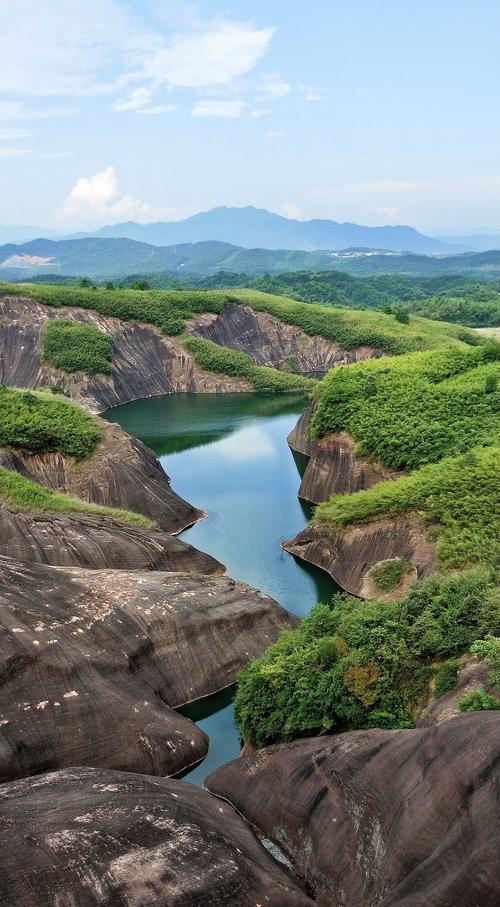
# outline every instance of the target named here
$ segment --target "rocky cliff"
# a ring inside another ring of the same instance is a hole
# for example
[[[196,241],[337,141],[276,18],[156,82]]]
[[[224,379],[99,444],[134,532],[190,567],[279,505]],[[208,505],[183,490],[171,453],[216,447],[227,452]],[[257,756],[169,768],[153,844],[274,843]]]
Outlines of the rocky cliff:
[[[325,373],[332,367],[382,355],[382,351],[369,347],[361,347],[347,351],[334,342],[318,336],[307,336],[298,326],[286,324],[268,313],[255,311],[250,307],[234,302],[229,302],[219,314],[207,313],[197,317],[188,326],[188,332],[193,335],[208,339],[222,346],[239,350],[249,355],[256,364],[282,369],[287,366],[288,357],[293,357],[295,370],[302,373]]]
[[[187,784],[141,775],[87,768],[72,768],[0,786],[0,846],[2,853],[2,871],[0,875],[0,901],[4,907],[85,907],[98,904],[104,907],[146,907],[153,904],[186,907],[225,905],[229,907],[306,907],[313,904],[284,867],[273,860],[241,818],[228,806]]]
[[[98,419],[102,435],[100,444],[94,454],[80,461],[55,453],[31,454],[27,451],[16,449],[0,449],[0,466],[17,472],[38,483],[94,503],[138,512],[150,518],[161,528],[175,534],[203,517],[203,513],[185,501],[172,490],[169,477],[165,473],[154,453],[137,439],[129,435],[118,425]]]
[[[371,571],[376,564],[394,558],[404,558],[412,564],[415,578],[422,579],[436,571],[436,542],[428,540],[416,514],[408,514],[391,519],[385,518],[362,524],[351,526],[335,532],[320,524],[311,524],[291,540],[284,543],[284,549],[295,556],[322,569],[329,574],[340,587],[350,593],[364,597],[373,594]]]
[[[72,514],[65,515],[48,513],[42,515],[20,512],[4,504],[0,508],[0,550],[3,555],[20,560],[55,566],[74,566],[93,569],[113,568],[124,569],[158,570],[208,574],[225,572],[224,566],[207,554],[161,530],[145,530],[108,517]]]
[[[498,766],[500,755],[500,712],[463,715],[443,722],[434,728],[396,731],[369,730],[298,741],[292,744],[271,747],[233,762],[209,776],[206,788],[231,802],[245,818],[282,847],[309,884],[309,890],[319,907],[458,907],[494,907],[500,901]]]
[[[283,627],[296,621],[268,596],[226,578],[159,572],[148,573],[47,567],[0,557],[0,777],[2,781],[55,768],[81,764],[157,774],[174,774],[205,756],[208,745],[207,737],[187,719],[174,712],[171,708],[203,697],[234,682],[236,674],[253,656],[261,655]]]
[[[368,488],[380,481],[398,476],[402,474],[384,467],[375,460],[359,459],[353,454],[357,442],[345,431],[314,441],[309,436],[310,423],[316,406],[313,402],[305,411],[288,437],[288,442],[291,449],[303,454],[309,458],[303,474],[298,494],[300,498],[315,504],[321,503],[329,499],[332,494],[341,494],[350,493]]]
[[[246,381],[202,370],[177,339],[165,337],[158,329],[145,324],[123,322],[86,310],[65,308],[61,310],[42,305],[29,298],[0,296],[0,324],[2,336],[2,348],[0,358],[0,383],[21,388],[35,388],[59,385],[73,400],[92,412],[97,413],[132,400],[181,391],[212,393],[232,391],[247,391],[252,389]],[[81,373],[65,374],[41,363],[43,327],[50,318],[62,318],[93,325],[108,334],[113,341],[113,370],[109,376],[98,375],[90,377]]]

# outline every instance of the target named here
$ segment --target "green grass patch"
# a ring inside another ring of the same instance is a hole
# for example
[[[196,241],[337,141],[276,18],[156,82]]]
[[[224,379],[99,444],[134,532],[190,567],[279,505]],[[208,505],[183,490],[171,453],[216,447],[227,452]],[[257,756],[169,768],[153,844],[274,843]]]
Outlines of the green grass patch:
[[[458,679],[459,661],[456,659],[449,659],[441,664],[436,673],[435,678],[434,697],[440,698],[454,688]]]
[[[474,712],[486,710],[495,710],[500,709],[500,700],[497,700],[483,689],[470,691],[459,703],[459,707],[462,712]]]
[[[412,569],[411,563],[406,558],[393,558],[376,565],[371,572],[374,582],[376,590],[380,592],[390,592],[397,588],[403,579]]]
[[[44,392],[23,391],[0,386],[0,447],[22,448],[34,453],[56,451],[69,456],[81,459],[92,453],[99,443],[101,436],[100,429],[94,419],[77,406],[69,401],[65,397]]]
[[[17,510],[43,514],[48,513],[79,513],[111,517],[122,522],[146,528],[154,527],[154,523],[146,517],[136,513],[115,508],[85,502],[66,494],[60,493],[31,481],[18,473],[0,467],[0,497]]]
[[[418,353],[399,357],[368,361],[332,370],[321,384],[318,394],[318,405],[310,428],[315,438],[346,429],[358,441],[357,456],[374,456],[386,466],[411,469],[469,450],[471,446],[497,443],[500,439],[500,393],[496,379],[500,374],[500,344],[492,342],[481,347]]]
[[[195,337],[185,336],[182,343],[200,366],[208,370],[244,379],[250,382],[255,390],[262,393],[278,393],[311,390],[316,387],[317,381],[308,377],[263,366],[257,366],[246,353],[220,346],[209,340]]]
[[[295,630],[286,630],[261,660],[255,660],[239,675],[235,706],[235,716],[244,738],[260,746],[339,728],[386,727],[412,727],[415,707],[426,702],[430,696],[430,681],[434,673],[432,662],[450,658],[466,650],[484,631],[483,603],[492,581],[488,570],[478,569],[461,575],[436,576],[412,586],[407,595],[396,601],[360,600],[348,595],[340,595],[334,598],[331,606],[317,605]]]
[[[446,458],[435,464],[430,464],[396,480],[383,481],[366,490],[344,495],[336,495],[317,507],[313,520],[333,531],[358,523],[385,516],[392,517],[415,510],[427,528],[438,539],[437,552],[438,560],[443,568],[451,569],[479,563],[500,564],[500,448],[492,447],[473,451],[457,458]]]
[[[69,373],[82,371],[91,376],[98,374],[109,374],[112,369],[112,361],[113,343],[109,336],[94,326],[72,321],[54,319],[47,322],[43,335],[42,362]]]

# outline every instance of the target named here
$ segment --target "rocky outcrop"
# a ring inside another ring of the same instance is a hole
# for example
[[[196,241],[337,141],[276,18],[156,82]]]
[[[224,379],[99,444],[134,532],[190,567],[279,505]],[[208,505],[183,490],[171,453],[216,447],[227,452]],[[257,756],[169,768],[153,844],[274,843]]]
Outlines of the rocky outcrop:
[[[384,354],[380,350],[365,346],[346,351],[334,342],[319,336],[308,337],[298,326],[286,324],[266,312],[256,312],[250,307],[230,300],[219,314],[204,313],[190,322],[187,329],[190,334],[210,340],[222,346],[239,350],[249,355],[256,364],[282,369],[287,366],[288,357],[294,357],[293,369],[299,372],[324,374],[332,367],[343,364],[348,364],[369,358],[377,358]]]
[[[235,761],[213,773],[204,784],[209,790],[231,802],[248,821],[278,843],[292,860],[296,871],[306,878],[317,907],[455,907],[459,904],[474,907],[494,907],[500,901],[498,766],[500,755],[500,712],[463,715],[444,722],[433,728],[395,731],[374,730],[346,733],[334,737],[310,739],[273,747]]]
[[[459,703],[467,694],[477,690],[484,689],[498,699],[498,690],[491,685],[488,678],[491,668],[484,662],[478,662],[475,658],[468,657],[466,661],[464,659],[459,671],[456,685],[446,694],[436,699],[432,699],[422,713],[418,722],[419,727],[429,727],[461,714]]]
[[[86,768],[73,768],[3,785],[0,789],[0,845],[2,853],[2,871],[0,875],[0,901],[4,907],[84,907],[92,905],[139,907],[150,905],[253,907],[259,904],[268,907],[306,907],[313,903],[302,891],[287,869],[271,858],[242,819],[231,808],[191,785],[135,774]]]
[[[69,308],[58,309],[42,305],[27,297],[5,297],[0,297],[0,325],[2,340],[0,355],[0,383],[21,388],[37,388],[58,385],[76,402],[95,414],[132,400],[181,391],[210,393],[248,391],[252,389],[246,381],[210,372],[200,368],[178,340],[165,336],[153,326],[104,317],[93,311]],[[108,334],[113,341],[113,369],[109,376],[99,375],[90,377],[82,373],[67,374],[42,364],[41,357],[43,327],[50,318],[61,318],[91,324]]]
[[[220,574],[225,572],[224,566],[207,554],[163,531],[142,529],[108,517],[80,514],[48,514],[39,515],[17,511],[4,504],[0,509],[0,550],[3,555],[20,560],[55,566],[73,566],[95,569],[130,569],[175,571],[187,573]]]
[[[283,627],[296,621],[268,596],[225,577],[200,576],[177,573],[88,570],[42,566],[0,557],[0,781],[77,764],[164,775],[176,773],[205,757],[208,739],[194,724],[171,709],[208,695],[234,682],[237,673],[252,657],[261,655]]]
[[[118,425],[97,418],[102,435],[100,444],[94,454],[80,461],[55,453],[32,454],[18,449],[0,449],[0,466],[17,472],[38,483],[69,494],[88,502],[134,511],[150,518],[161,528],[172,533],[177,533],[199,520],[205,514],[175,494],[170,485],[170,479],[165,473],[154,453],[137,439],[129,435]]]
[[[343,530],[333,531],[324,525],[312,523],[293,539],[284,543],[284,549],[295,556],[324,570],[343,590],[366,598],[372,591],[371,570],[379,562],[395,558],[403,558],[409,561],[415,569],[416,578],[422,579],[436,571],[436,542],[427,539],[417,515],[410,513],[390,519],[384,518],[350,526]]]
[[[361,459],[356,458],[354,453],[356,442],[347,432],[341,432],[313,441],[309,436],[310,423],[316,406],[313,402],[299,418],[297,424],[288,437],[288,443],[293,450],[306,455],[309,459],[303,473],[298,494],[300,498],[315,504],[321,503],[329,499],[331,495],[350,493],[368,488],[380,481],[401,476],[402,472],[387,469],[375,460]]]

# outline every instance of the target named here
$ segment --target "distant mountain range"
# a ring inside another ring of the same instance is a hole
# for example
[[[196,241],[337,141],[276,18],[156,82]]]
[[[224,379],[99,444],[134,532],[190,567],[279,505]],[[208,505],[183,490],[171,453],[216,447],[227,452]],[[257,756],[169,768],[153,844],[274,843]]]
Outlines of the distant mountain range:
[[[214,241],[225,242],[245,248],[252,248],[299,250],[339,250],[351,247],[428,253],[461,251],[457,246],[421,234],[412,227],[404,226],[369,227],[323,219],[304,221],[290,219],[268,211],[250,206],[241,208],[220,206],[177,222],[160,222],[142,225],[132,222],[103,227],[91,235],[98,237],[122,237],[161,246],[183,243]]]
[[[0,279],[17,281],[44,274],[57,274],[69,276],[86,276],[97,279],[121,279],[131,275],[169,274],[184,278],[190,275],[209,276],[223,271],[250,275],[273,274],[294,271],[315,271],[338,270],[360,275],[383,273],[430,275],[453,273],[477,274],[483,277],[497,277],[500,272],[500,252],[468,253],[443,257],[384,252],[362,249],[340,252],[328,251],[272,250],[262,248],[248,249],[217,241],[158,246],[123,238],[101,238],[88,237],[80,239],[56,240],[37,239],[21,244],[12,243],[0,246]]]
[[[459,252],[477,248],[471,243],[461,242],[461,238],[438,239],[423,235],[413,228],[405,225],[372,227],[323,219],[300,221],[250,206],[241,208],[221,206],[192,216],[184,220],[139,224],[132,221],[103,227],[91,233],[79,233],[68,236],[32,226],[0,227],[0,242],[25,242],[39,237],[56,239],[91,238],[125,238],[158,246],[211,241],[224,242],[246,248],[301,250],[339,250],[354,247],[426,254]]]

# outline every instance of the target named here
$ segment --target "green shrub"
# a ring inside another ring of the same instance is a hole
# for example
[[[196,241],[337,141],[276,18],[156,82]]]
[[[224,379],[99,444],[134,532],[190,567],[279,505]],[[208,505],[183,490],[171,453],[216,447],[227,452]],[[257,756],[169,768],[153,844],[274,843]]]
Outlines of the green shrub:
[[[94,326],[74,321],[54,319],[48,321],[44,329],[43,338],[42,358],[43,362],[68,373],[82,371],[89,375],[102,374],[109,374],[112,369],[112,358],[113,344],[111,338]]]
[[[101,437],[101,433],[94,419],[78,407],[63,397],[54,397],[51,393],[22,391],[0,386],[0,447],[24,448],[33,453],[56,451],[80,459],[86,457],[94,451]]]
[[[256,366],[248,355],[240,351],[222,347],[209,340],[188,336],[183,338],[183,345],[193,356],[196,362],[205,369],[244,379],[250,382],[255,390],[264,393],[277,393],[313,389],[318,382],[307,377],[262,366]]]
[[[406,558],[394,558],[380,563],[373,568],[371,572],[375,585],[376,589],[381,592],[389,592],[393,590],[400,584],[402,580],[412,569],[412,565]]]
[[[444,662],[440,665],[436,672],[434,694],[436,698],[440,698],[452,689],[453,689],[457,682],[458,677],[459,663],[455,658]]]
[[[469,692],[459,703],[459,707],[462,712],[473,712],[485,710],[493,710],[500,709],[500,701],[495,699],[483,689],[482,689]]]
[[[154,525],[152,521],[143,515],[132,512],[85,502],[71,496],[57,492],[52,489],[33,482],[18,473],[0,467],[0,498],[16,510],[38,513],[80,513],[111,517],[118,520],[145,528],[149,528]]]
[[[317,605],[295,630],[286,630],[261,659],[255,660],[239,674],[235,706],[235,716],[244,738],[260,746],[339,728],[386,727],[411,727],[413,710],[430,696],[431,661],[448,658],[467,650],[479,633],[478,615],[480,604],[492,581],[489,571],[481,569],[458,575],[436,576],[412,586],[406,596],[396,601],[360,600],[348,595],[335,596],[331,606]]]
[[[488,681],[494,686],[500,688],[500,638],[489,633],[485,638],[474,643],[471,647],[471,653],[488,664],[490,669],[488,676]],[[490,628],[494,633],[497,622],[497,615],[492,615]],[[498,588],[494,590],[498,600]]]

